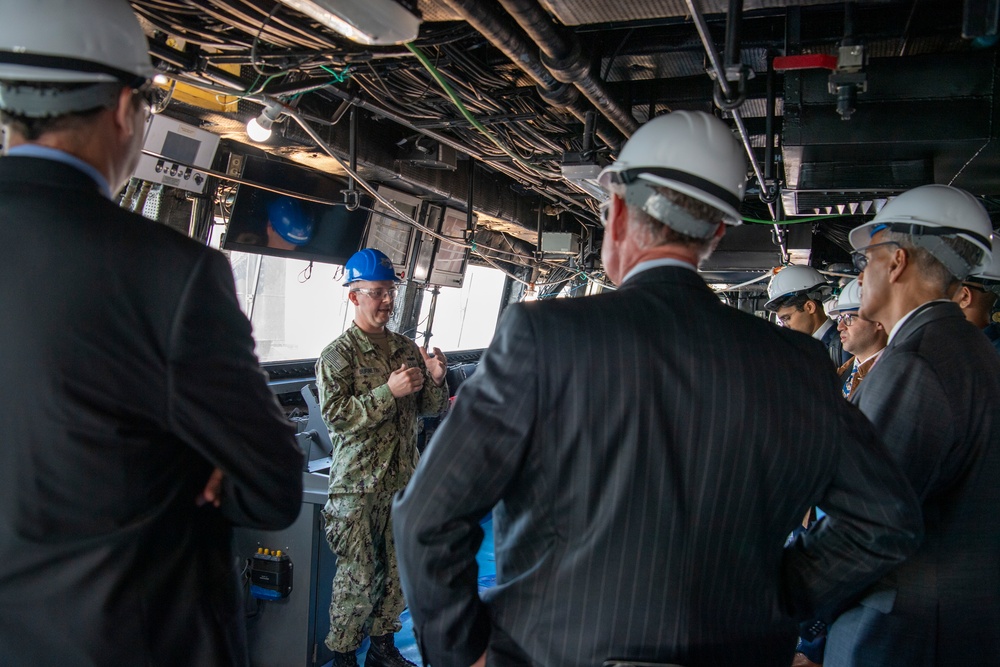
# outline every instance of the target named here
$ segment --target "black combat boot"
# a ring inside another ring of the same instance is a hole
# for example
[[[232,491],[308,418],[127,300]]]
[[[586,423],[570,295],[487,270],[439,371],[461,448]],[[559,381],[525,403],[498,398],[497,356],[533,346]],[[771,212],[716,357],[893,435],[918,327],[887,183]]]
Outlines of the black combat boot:
[[[365,667],[416,667],[415,663],[409,661],[404,658],[394,644],[394,636],[390,633],[378,637],[372,636],[370,645],[365,662]]]
[[[355,651],[349,652],[334,652],[331,667],[358,667],[358,665]]]

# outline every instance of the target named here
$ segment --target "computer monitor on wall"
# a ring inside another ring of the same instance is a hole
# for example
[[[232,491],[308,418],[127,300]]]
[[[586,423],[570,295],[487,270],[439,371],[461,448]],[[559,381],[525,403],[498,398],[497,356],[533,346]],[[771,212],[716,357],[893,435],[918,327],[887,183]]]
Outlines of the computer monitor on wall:
[[[419,223],[443,238],[422,231],[414,256],[412,277],[415,281],[432,286],[453,287],[462,287],[470,250],[465,240],[465,234],[467,227],[467,214],[437,202],[424,201],[419,212]]]
[[[378,249],[387,255],[393,263],[397,275],[408,279],[414,247],[417,239],[415,227],[402,219],[377,199],[372,206],[372,212],[364,247]],[[408,217],[415,220],[420,213],[421,200],[415,196],[378,185],[377,192]]]
[[[428,280],[428,284],[449,287],[462,287],[471,249],[466,245],[465,234],[468,227],[467,214],[452,208],[446,208],[438,231],[444,237],[454,241],[438,240],[430,274]],[[475,224],[475,216],[473,216],[473,229]]]
[[[338,264],[344,264],[351,255],[360,249],[368,220],[370,199],[362,197],[362,206],[352,212],[341,203],[347,183],[334,177],[285,162],[246,155],[241,177],[249,183],[258,183],[264,188],[241,183],[237,190],[221,247],[225,249],[280,257]],[[268,188],[294,193],[302,197],[272,191]]]

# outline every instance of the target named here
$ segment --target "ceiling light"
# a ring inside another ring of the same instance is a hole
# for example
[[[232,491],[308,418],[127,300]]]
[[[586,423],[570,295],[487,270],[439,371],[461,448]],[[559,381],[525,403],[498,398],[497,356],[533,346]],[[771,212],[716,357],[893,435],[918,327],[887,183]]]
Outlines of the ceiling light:
[[[248,122],[246,130],[248,137],[253,141],[259,143],[266,141],[271,135],[271,129],[274,122],[283,110],[281,104],[276,102],[268,105],[259,115]]]
[[[280,3],[297,10],[352,40],[367,45],[383,45],[400,44],[414,40],[417,36],[420,22],[420,18],[397,0],[279,0]]]

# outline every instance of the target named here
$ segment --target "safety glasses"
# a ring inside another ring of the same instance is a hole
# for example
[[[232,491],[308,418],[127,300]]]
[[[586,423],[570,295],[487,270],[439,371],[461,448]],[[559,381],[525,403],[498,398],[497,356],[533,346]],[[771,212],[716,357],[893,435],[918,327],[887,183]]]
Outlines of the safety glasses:
[[[851,256],[855,268],[860,272],[864,271],[868,265],[870,260],[868,253],[874,248],[891,244],[901,248],[903,247],[900,243],[893,241],[885,241],[860,248],[853,252]]]
[[[357,288],[351,291],[364,294],[376,301],[384,301],[387,296],[390,300],[394,300],[398,292],[397,288]]]

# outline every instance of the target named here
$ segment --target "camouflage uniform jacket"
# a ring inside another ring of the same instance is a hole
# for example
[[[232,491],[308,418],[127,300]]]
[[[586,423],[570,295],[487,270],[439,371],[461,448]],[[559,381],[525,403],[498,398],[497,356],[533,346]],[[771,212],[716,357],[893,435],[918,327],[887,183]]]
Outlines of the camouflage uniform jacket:
[[[320,406],[333,443],[332,462],[330,472],[330,494],[365,493],[375,491],[392,493],[405,487],[417,462],[416,436],[417,415],[439,414],[446,408],[448,397],[447,385],[437,387],[431,378],[415,343],[407,337],[387,330],[389,357],[371,342],[361,329],[353,325],[324,349],[317,362],[316,372]],[[422,391],[398,399],[393,396],[387,384],[390,373],[405,363],[409,367],[418,366],[424,370],[425,382]]]

